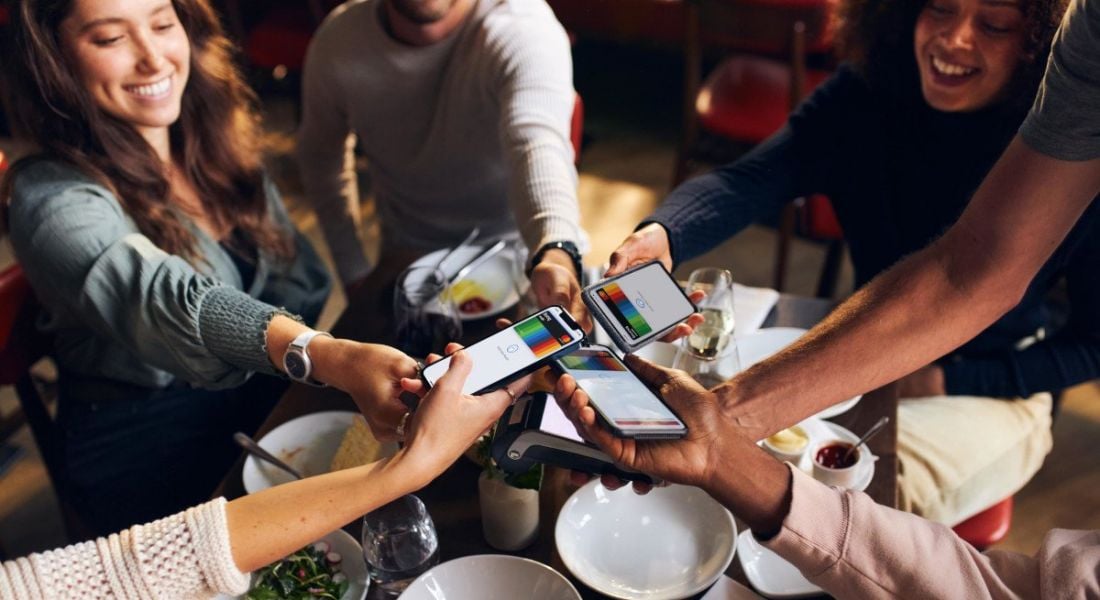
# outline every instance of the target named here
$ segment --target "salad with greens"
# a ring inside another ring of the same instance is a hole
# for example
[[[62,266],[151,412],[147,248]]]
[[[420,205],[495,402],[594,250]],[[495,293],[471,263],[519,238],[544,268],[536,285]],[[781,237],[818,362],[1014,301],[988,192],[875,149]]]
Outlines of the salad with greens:
[[[321,599],[339,600],[349,588],[349,581],[341,570],[342,557],[339,553],[332,551],[328,543],[322,541],[301,549],[293,554],[258,571],[253,581],[253,585],[245,597],[249,600],[298,600]]]

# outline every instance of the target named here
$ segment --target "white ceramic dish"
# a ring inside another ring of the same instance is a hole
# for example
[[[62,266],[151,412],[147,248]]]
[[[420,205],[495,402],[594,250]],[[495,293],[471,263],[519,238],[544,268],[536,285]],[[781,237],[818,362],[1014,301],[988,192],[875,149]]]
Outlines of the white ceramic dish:
[[[548,566],[525,558],[506,555],[477,555],[459,558],[437,565],[414,580],[399,598],[403,600],[475,600],[517,598],[537,598],[541,600],[580,600],[581,596],[570,582],[564,576]]]
[[[651,600],[684,598],[702,591],[718,579],[731,562],[735,549],[736,527],[729,512],[698,488],[676,485],[658,488],[643,496],[635,493],[627,486],[615,491],[606,490],[596,479],[575,492],[565,503],[559,515],[555,530],[555,539],[558,551],[566,567],[581,581],[595,590],[612,597]]]
[[[778,327],[762,329],[736,338],[742,371],[775,354],[801,337],[807,331],[799,328]],[[671,366],[679,349],[679,343],[652,342],[638,351],[638,355],[660,365]],[[828,418],[842,414],[855,406],[862,397],[861,395],[832,406],[816,414],[817,418]]]
[[[348,579],[350,584],[348,589],[340,600],[361,600],[366,597],[369,586],[369,581],[367,569],[361,545],[350,535],[342,530],[336,530],[317,541],[327,542],[332,550],[340,554],[342,558],[342,565],[341,570]],[[230,600],[229,596],[219,595],[214,600]],[[245,599],[247,594],[233,598],[240,600]]]
[[[822,594],[823,590],[806,579],[797,568],[770,550],[757,543],[750,530],[746,530],[738,536],[737,544],[738,558],[750,584],[760,594],[769,598],[797,598]]]
[[[467,313],[459,310],[458,314],[462,320],[475,320],[496,315],[514,306],[520,299],[513,283],[515,255],[511,248],[506,247],[467,275],[464,279],[474,284],[479,295],[490,302],[489,308],[482,311]],[[476,245],[460,248],[439,267],[448,278],[455,274],[460,268],[484,249],[485,245],[480,242]],[[443,249],[431,253],[415,261],[411,266],[436,266],[450,249]]]
[[[814,417],[799,424],[811,438],[807,448],[812,448],[819,443],[826,440],[837,439],[854,444],[858,442],[859,436],[847,429],[837,424]],[[865,446],[860,448],[861,458],[859,467],[860,472],[855,475],[853,485],[849,488],[858,491],[863,491],[868,487],[874,475],[877,457]],[[797,466],[808,474],[813,475],[813,458],[808,450],[802,456]]]
[[[306,476],[327,473],[345,433],[351,425],[356,413],[348,411],[328,411],[311,414],[291,420],[270,431],[258,441],[261,446]],[[280,469],[249,455],[246,460],[242,472],[242,479],[245,490],[250,493],[291,481],[292,477]],[[396,446],[390,443],[392,450],[386,449],[391,452],[396,450]]]

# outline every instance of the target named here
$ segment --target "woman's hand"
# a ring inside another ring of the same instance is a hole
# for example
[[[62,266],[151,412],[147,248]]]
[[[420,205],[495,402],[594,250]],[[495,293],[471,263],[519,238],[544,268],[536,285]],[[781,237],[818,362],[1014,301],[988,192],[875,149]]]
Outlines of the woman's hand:
[[[688,427],[688,435],[681,440],[641,441],[616,437],[599,423],[587,395],[578,385],[573,377],[565,374],[558,379],[555,389],[555,397],[562,409],[585,437],[597,445],[617,463],[625,467],[673,482],[701,486],[711,480],[711,472],[721,461],[724,436],[736,436],[738,432],[730,431],[721,413],[715,396],[697,383],[684,372],[663,368],[630,354],[625,361],[640,379],[657,392],[680,417]]]
[[[527,389],[529,377],[510,384],[503,389],[477,396],[463,394],[461,390],[473,366],[473,360],[463,350],[452,354],[448,370],[427,393],[407,423],[404,447],[400,461],[402,465],[422,477],[425,484],[443,471],[493,425],[509,405]],[[403,385],[409,391],[422,391],[423,383],[418,380],[404,380]],[[453,344],[447,347],[449,352],[459,345]]]
[[[349,340],[334,340],[342,344],[342,352],[339,360],[342,368],[324,380],[331,385],[346,392],[351,396],[370,427],[373,435],[380,441],[394,441],[400,439],[397,430],[409,409],[401,399],[404,390],[401,385],[402,379],[418,377],[418,366],[416,361],[397,349],[384,345],[353,342]]]
[[[609,277],[620,273],[632,267],[658,259],[668,271],[672,271],[672,261],[670,244],[667,232],[661,224],[651,223],[629,235],[611,255],[609,267],[605,275]]]

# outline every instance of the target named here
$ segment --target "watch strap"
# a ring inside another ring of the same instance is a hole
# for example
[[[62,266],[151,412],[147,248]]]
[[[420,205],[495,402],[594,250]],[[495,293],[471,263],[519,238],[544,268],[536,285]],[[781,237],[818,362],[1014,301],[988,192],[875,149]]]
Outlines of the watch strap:
[[[287,375],[292,379],[316,387],[327,387],[327,384],[312,378],[313,365],[308,352],[308,346],[316,337],[320,336],[333,337],[330,333],[324,331],[314,330],[308,330],[296,336],[289,345],[286,354],[295,351],[303,356],[306,371],[302,377],[296,377],[287,370]],[[284,355],[284,368],[286,368],[286,355]]]
[[[561,250],[570,256],[579,282],[583,277],[583,267],[581,255],[577,247],[573,242],[567,241],[555,241],[542,245],[534,255],[527,266],[525,274],[529,278],[536,265],[538,265],[547,251],[555,249]]]

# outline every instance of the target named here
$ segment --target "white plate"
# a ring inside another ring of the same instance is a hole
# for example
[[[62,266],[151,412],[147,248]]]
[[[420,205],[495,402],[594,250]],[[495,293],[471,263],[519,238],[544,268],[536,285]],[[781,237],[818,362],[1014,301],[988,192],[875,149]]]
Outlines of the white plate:
[[[806,579],[797,568],[773,552],[758,543],[749,529],[737,537],[738,558],[750,584],[760,594],[769,598],[796,598],[821,594],[823,590]]]
[[[336,530],[317,541],[326,541],[332,550],[340,554],[342,558],[342,565],[341,570],[348,579],[350,584],[348,589],[340,600],[360,600],[366,597],[369,586],[369,581],[367,569],[361,545],[350,535],[342,530]],[[214,600],[230,600],[231,596],[217,595]],[[232,597],[241,600],[245,599],[247,595]]]
[[[566,502],[559,514],[555,530],[556,546],[565,566],[580,580],[595,590],[612,597],[654,600],[684,598],[702,591],[716,581],[731,562],[735,549],[736,527],[730,513],[700,489],[681,485],[656,488],[646,495],[637,495],[628,485],[611,492],[594,480],[576,491]]]
[[[477,555],[459,558],[437,565],[414,580],[401,596],[400,600],[472,600],[526,598],[537,598],[541,600],[580,600],[581,596],[570,582],[562,575],[550,567],[526,558],[504,555]]]
[[[467,275],[464,279],[475,284],[491,304],[487,310],[471,313],[465,313],[459,310],[460,319],[467,321],[484,318],[498,314],[515,305],[520,299],[513,283],[513,269],[514,253],[509,246],[500,251]],[[449,277],[456,273],[461,267],[480,253],[486,246],[480,243],[475,245],[460,248],[439,267]],[[431,253],[415,261],[411,266],[436,266],[450,249],[443,249]]]
[[[258,441],[261,446],[306,476],[318,475],[329,472],[331,463],[345,434],[357,413],[349,411],[329,411],[316,413],[294,419],[275,428]],[[266,462],[249,455],[246,459],[242,472],[243,485],[248,494],[291,481],[292,476]]]

